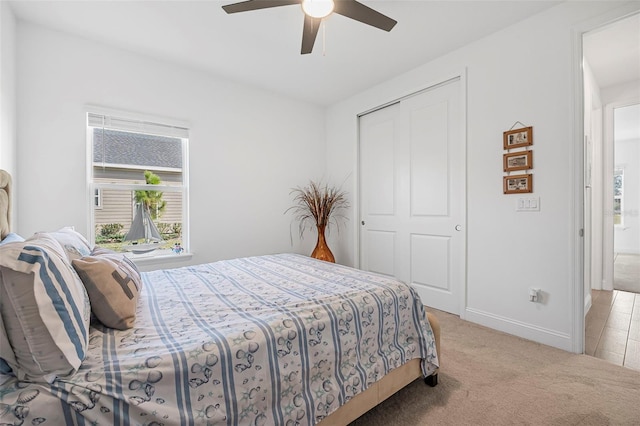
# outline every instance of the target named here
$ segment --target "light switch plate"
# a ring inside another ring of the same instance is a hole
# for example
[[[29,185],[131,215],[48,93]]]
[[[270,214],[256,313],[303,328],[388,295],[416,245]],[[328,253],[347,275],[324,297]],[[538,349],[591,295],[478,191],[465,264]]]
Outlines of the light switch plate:
[[[540,197],[519,197],[517,200],[516,211],[530,211],[528,212],[536,211],[540,211]]]

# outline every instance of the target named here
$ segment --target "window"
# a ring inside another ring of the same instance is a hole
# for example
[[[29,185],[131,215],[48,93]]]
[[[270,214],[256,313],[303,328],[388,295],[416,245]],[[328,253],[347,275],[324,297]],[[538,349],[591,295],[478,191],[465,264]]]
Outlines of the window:
[[[614,225],[624,225],[623,221],[624,201],[624,169],[617,168],[614,172],[614,196],[613,207]]]
[[[125,253],[134,259],[180,254],[189,249],[188,226],[188,169],[187,165],[188,131],[187,126],[150,120],[119,113],[107,113],[90,111],[87,115],[87,134],[89,158],[88,173],[88,193],[92,195],[90,236],[96,245]]]

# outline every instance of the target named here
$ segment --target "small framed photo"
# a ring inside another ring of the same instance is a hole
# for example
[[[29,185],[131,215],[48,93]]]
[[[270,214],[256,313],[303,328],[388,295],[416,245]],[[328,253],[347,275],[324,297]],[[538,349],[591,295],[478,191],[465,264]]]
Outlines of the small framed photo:
[[[503,146],[505,150],[521,147],[529,146],[533,144],[532,131],[532,127],[527,127],[518,129],[510,130],[503,133]]]
[[[513,171],[522,170],[533,169],[532,155],[532,151],[520,151],[522,152],[509,153],[503,154],[503,168],[505,172],[509,172]]]
[[[503,179],[503,186],[504,194],[525,193],[529,193],[533,192],[532,187],[532,174],[523,174],[521,175],[517,175],[505,176]]]

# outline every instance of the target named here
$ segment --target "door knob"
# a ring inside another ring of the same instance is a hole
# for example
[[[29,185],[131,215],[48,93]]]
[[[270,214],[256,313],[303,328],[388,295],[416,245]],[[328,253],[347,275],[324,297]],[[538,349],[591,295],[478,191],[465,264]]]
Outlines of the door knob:
[[[361,222],[362,225],[365,225],[365,221],[363,219]]]
[[[456,225],[455,228],[456,231],[461,231],[462,227],[461,225]]]

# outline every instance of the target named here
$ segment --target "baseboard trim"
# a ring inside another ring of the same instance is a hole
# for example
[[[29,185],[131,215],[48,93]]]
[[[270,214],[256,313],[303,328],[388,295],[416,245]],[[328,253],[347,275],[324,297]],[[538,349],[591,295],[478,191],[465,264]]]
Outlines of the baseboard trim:
[[[592,305],[592,297],[590,292],[587,292],[586,296],[585,297],[585,301],[584,312],[585,318]]]
[[[625,254],[636,255],[640,255],[640,251],[636,250],[638,249],[614,249],[614,253],[617,254]]]
[[[466,314],[465,319],[468,321],[529,340],[571,352],[572,350],[572,340],[569,334],[533,325],[479,310],[471,308],[466,308],[465,312]]]

